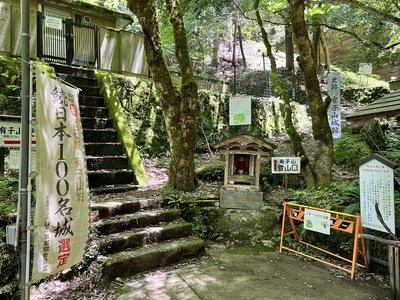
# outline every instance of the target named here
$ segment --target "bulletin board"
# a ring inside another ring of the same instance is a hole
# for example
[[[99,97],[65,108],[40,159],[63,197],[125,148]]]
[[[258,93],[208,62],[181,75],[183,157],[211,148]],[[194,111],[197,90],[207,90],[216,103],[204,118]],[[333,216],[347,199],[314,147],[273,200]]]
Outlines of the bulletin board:
[[[280,244],[280,254],[284,250],[290,251],[342,270],[350,274],[351,279],[354,279],[356,268],[357,266],[363,268],[368,269],[366,250],[364,239],[357,238],[362,232],[361,220],[360,216],[353,215],[296,204],[285,202],[284,205],[282,226]],[[318,247],[300,239],[296,226],[303,222],[305,229],[315,231],[321,234],[325,234],[329,235],[331,230],[337,230],[354,237],[352,256],[351,260]],[[301,252],[294,249],[285,244],[284,236],[291,236],[299,243],[315,249],[348,264],[348,267],[344,266]],[[357,263],[359,256],[363,259],[364,264]]]

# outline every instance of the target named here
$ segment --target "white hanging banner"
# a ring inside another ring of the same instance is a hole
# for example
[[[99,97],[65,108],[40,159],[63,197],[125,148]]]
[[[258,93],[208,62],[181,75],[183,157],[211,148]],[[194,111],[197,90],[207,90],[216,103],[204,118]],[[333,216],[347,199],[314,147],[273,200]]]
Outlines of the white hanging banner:
[[[332,133],[334,139],[341,139],[341,106],[340,102],[341,98],[340,89],[340,73],[336,72],[331,72],[327,74],[328,84],[328,95],[331,100],[330,104],[328,108],[328,118]]]
[[[36,131],[37,140],[36,153],[37,158],[36,203],[34,229],[34,253],[32,273],[32,282],[36,282],[41,279],[79,263],[82,259],[85,252],[89,231],[89,202],[87,173],[82,129],[78,103],[79,91],[44,75],[37,73],[37,109],[36,118],[37,122]]]

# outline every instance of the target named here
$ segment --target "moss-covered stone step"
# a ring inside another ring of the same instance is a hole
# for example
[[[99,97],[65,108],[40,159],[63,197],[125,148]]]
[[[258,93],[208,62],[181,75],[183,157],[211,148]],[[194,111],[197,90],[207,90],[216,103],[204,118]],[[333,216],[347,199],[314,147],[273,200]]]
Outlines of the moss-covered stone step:
[[[125,197],[121,198],[116,197],[111,199],[113,201],[105,201],[100,198],[96,199],[96,202],[91,202],[91,209],[92,211],[96,210],[99,211],[99,218],[102,219],[113,216],[126,214],[130,214],[141,211],[161,208],[161,201],[157,199],[153,198],[133,199],[129,197]]]
[[[204,254],[204,242],[199,239],[191,237],[182,239],[154,244],[131,251],[125,251],[109,255],[107,260],[103,264],[103,274],[108,280],[112,280],[118,277],[128,277],[139,273],[148,271],[182,262],[188,259],[199,257]]]
[[[86,76],[76,75],[70,75],[64,76],[64,80],[73,85],[78,87],[79,86],[83,86],[87,87],[88,86],[93,87],[97,87],[97,79],[93,77],[92,78],[93,74],[88,73],[84,75]]]
[[[123,148],[121,143],[115,142],[100,143],[96,142],[88,143],[85,142],[85,149],[86,155],[96,156],[105,155],[121,155],[123,152]]]
[[[124,169],[126,170],[88,170],[88,179],[90,188],[103,187],[112,187],[118,185],[132,185],[130,184],[137,185],[136,179],[134,176],[134,172],[131,170]]]
[[[123,251],[130,250],[149,245],[162,242],[169,240],[183,238],[192,235],[192,225],[180,219],[179,221],[161,226],[154,226],[143,228],[138,228],[133,230],[110,234],[109,235],[101,236],[100,241],[100,250],[103,254],[108,253],[115,253]]]
[[[85,143],[96,142],[100,143],[101,142],[107,143],[108,142],[117,142],[117,131],[113,129],[85,129],[84,127],[83,131],[84,139]]]
[[[98,195],[116,193],[123,193],[128,192],[133,190],[137,190],[140,186],[141,185],[133,184],[116,184],[112,185],[108,185],[96,187],[91,187],[90,191],[92,195],[93,194]]]
[[[110,218],[102,219],[95,223],[96,229],[99,234],[102,235],[120,232],[127,230],[130,230],[134,228],[139,228],[157,225],[159,224],[171,222],[180,219],[180,214],[178,210],[174,209],[158,209],[154,210],[146,211],[142,211],[132,214],[128,214],[115,216]]]
[[[87,69],[79,67],[69,66],[70,65],[57,64],[55,63],[50,65],[54,68],[57,75],[62,74],[62,75],[67,74],[70,76],[75,76],[83,78],[93,78],[95,72],[91,69]]]
[[[101,118],[106,118],[108,114],[108,111],[106,107],[85,106],[84,106],[80,106],[80,113],[81,117]]]
[[[112,120],[108,118],[98,117],[90,118],[92,117],[83,117],[81,118],[82,126],[83,128],[100,129],[112,128],[113,122]]]
[[[93,106],[97,107],[104,106],[104,97],[100,96],[81,95],[79,97],[79,104],[83,106]]]
[[[128,164],[127,157],[123,155],[119,156],[88,156],[86,157],[87,165],[88,170],[93,170],[112,169],[124,169],[126,168]]]
[[[92,96],[100,96],[100,88],[96,86],[87,86],[79,84],[76,85],[76,87],[81,89],[81,92],[79,92],[83,95]]]
[[[219,199],[209,199],[205,200],[197,200],[196,202],[199,207],[219,207]]]

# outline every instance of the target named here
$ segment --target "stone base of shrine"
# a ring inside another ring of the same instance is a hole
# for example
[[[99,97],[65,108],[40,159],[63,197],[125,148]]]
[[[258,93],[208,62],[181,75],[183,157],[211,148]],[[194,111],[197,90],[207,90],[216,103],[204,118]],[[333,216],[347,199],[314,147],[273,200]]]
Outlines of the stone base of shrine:
[[[259,191],[254,191],[232,190],[220,190],[220,207],[222,208],[243,209],[258,210],[263,207],[263,193]]]

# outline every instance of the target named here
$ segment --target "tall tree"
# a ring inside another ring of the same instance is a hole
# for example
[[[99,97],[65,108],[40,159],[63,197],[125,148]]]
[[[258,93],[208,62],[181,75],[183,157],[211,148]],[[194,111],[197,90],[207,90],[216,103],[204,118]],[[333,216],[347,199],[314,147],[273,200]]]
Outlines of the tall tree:
[[[195,189],[196,175],[194,161],[194,156],[196,132],[196,110],[198,97],[197,90],[197,84],[193,77],[192,65],[189,55],[185,28],[178,0],[165,0],[166,7],[169,13],[169,18],[173,28],[175,44],[175,55],[179,65],[181,76],[181,92],[179,97],[175,92],[174,86],[164,57],[156,8],[154,0],[128,0],[128,7],[137,17],[141,25],[144,35],[144,43],[148,64],[153,77],[156,90],[160,100],[170,143],[171,157],[169,169],[169,179],[168,183],[173,187],[181,191]]]
[[[310,187],[315,187],[317,183],[311,162],[307,156],[302,144],[302,140],[293,123],[293,113],[290,101],[290,96],[287,90],[284,89],[278,76],[276,60],[272,51],[272,46],[269,40],[268,35],[264,27],[264,26],[259,9],[260,0],[254,0],[254,9],[257,23],[260,29],[263,41],[267,51],[267,57],[269,58],[271,66],[271,80],[276,94],[282,98],[284,102],[284,120],[285,128],[289,136],[294,154],[301,157],[301,171],[307,186]]]
[[[290,8],[290,18],[294,37],[300,54],[299,59],[299,65],[304,74],[305,86],[307,94],[307,99],[309,107],[309,111],[312,121],[312,131],[314,140],[317,144],[315,149],[318,149],[313,161],[314,174],[317,186],[326,186],[330,184],[331,180],[331,171],[333,163],[333,142],[332,135],[328,121],[327,108],[329,104],[324,102],[320,88],[318,77],[318,67],[315,60],[315,55],[308,33],[304,13],[305,9],[304,0],[288,0]]]
[[[261,31],[262,37],[267,50],[267,55],[271,63],[271,73],[272,83],[276,92],[284,100],[284,121],[286,130],[289,136],[294,154],[301,157],[302,174],[308,187],[324,187],[329,185],[331,181],[331,170],[333,163],[333,142],[327,114],[327,105],[323,100],[319,84],[317,67],[312,45],[308,35],[306,24],[304,17],[304,4],[302,0],[289,0],[290,18],[292,29],[300,55],[300,66],[304,74],[309,111],[312,121],[312,131],[317,150],[311,161],[307,156],[302,143],[302,139],[295,127],[292,120],[293,113],[290,103],[290,94],[283,88],[277,73],[276,62],[272,52],[272,46],[268,40],[268,36],[263,24],[259,9],[260,0],[254,0],[254,7],[257,23]]]

